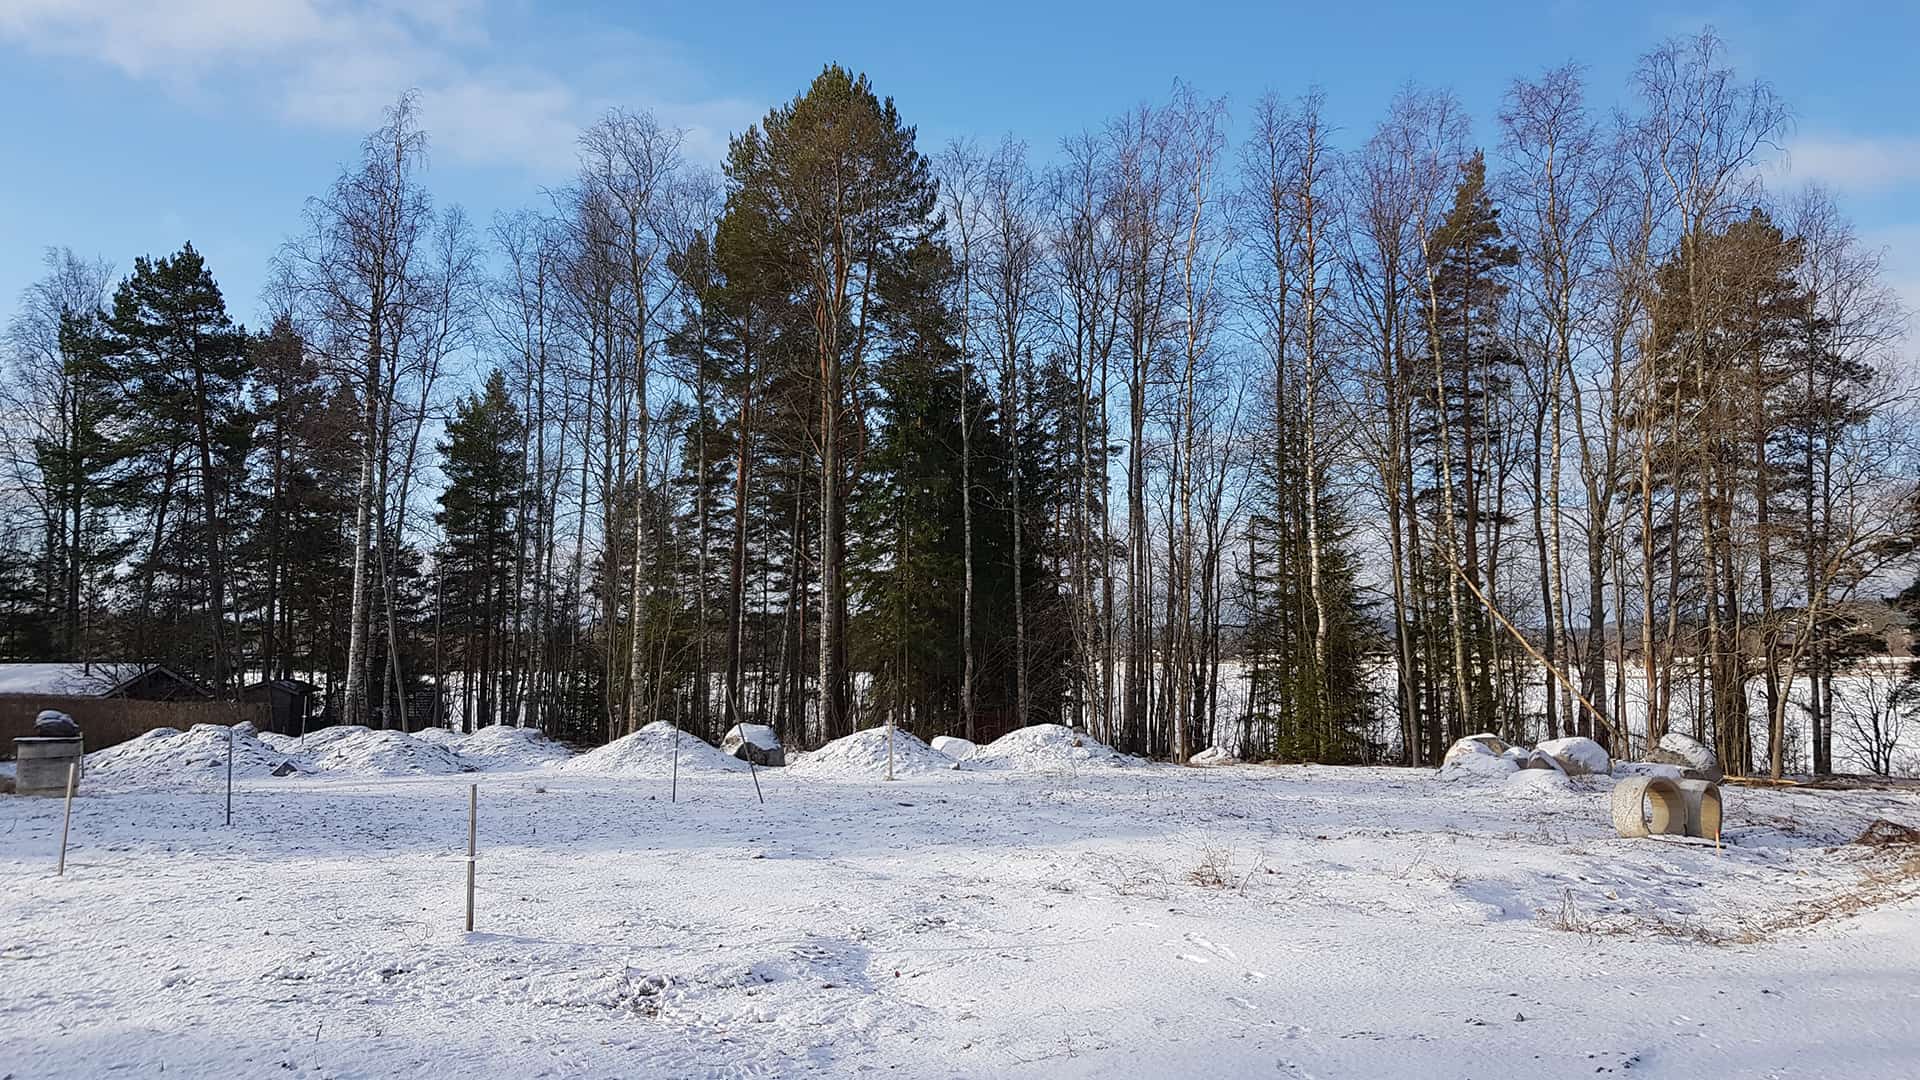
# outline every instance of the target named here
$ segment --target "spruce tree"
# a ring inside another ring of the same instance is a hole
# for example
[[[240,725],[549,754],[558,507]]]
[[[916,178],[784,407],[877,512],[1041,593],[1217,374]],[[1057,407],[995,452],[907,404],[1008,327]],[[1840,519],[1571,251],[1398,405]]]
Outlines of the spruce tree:
[[[494,369],[481,390],[461,399],[438,447],[446,480],[436,519],[442,530],[440,603],[443,628],[450,636],[449,654],[461,673],[463,715],[477,725],[511,720],[500,714],[501,691],[514,558],[513,514],[523,495],[526,480],[520,448],[521,418],[507,388],[504,372]]]

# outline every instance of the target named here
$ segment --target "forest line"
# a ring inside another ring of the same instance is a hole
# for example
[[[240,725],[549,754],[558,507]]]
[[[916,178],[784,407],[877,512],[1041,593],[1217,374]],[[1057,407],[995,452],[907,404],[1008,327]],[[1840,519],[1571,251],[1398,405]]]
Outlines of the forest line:
[[[1260,99],[1232,126],[1227,104],[1185,84],[1036,153],[1013,139],[930,148],[865,77],[835,65],[731,142],[718,176],[685,160],[681,133],[618,109],[582,133],[574,182],[481,227],[431,197],[418,101],[404,94],[279,250],[262,330],[240,328],[197,251],[136,260],[127,276],[60,249],[7,323],[3,381],[9,543],[0,552],[0,648],[13,658],[164,661],[224,693],[262,675],[312,678],[340,723],[519,722],[592,743],[665,719],[706,739],[751,719],[806,747],[879,722],[979,739],[1028,723],[1065,722],[1123,750],[1181,760],[1230,736],[1246,757],[1435,764],[1451,740],[1481,730],[1521,743],[1579,733],[1628,755],[1671,728],[1709,741],[1731,775],[1833,769],[1834,679],[1899,638],[1912,611],[1916,528],[1914,389],[1901,361],[1906,320],[1879,263],[1825,191],[1769,191],[1763,170],[1789,128],[1787,104],[1728,67],[1720,40],[1706,32],[1660,44],[1639,60],[1622,111],[1597,109],[1573,64],[1512,82],[1484,148],[1451,93],[1403,89],[1376,127],[1340,145],[1319,91]],[[1645,704],[1643,731],[1620,719],[1629,699]]]

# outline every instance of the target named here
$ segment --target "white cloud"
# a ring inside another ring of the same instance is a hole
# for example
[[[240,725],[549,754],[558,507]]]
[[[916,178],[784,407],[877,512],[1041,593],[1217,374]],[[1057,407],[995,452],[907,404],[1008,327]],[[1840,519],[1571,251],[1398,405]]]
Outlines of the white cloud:
[[[38,53],[95,61],[180,94],[212,94],[228,101],[261,102],[289,123],[329,129],[364,130],[403,89],[417,88],[436,151],[470,162],[517,165],[548,176],[571,166],[578,129],[613,104],[651,108],[663,123],[688,128],[687,152],[698,161],[717,162],[728,132],[757,118],[760,108],[734,99],[682,100],[664,93],[666,85],[698,86],[698,79],[662,45],[622,34],[602,34],[551,51],[565,63],[503,61],[496,41],[513,40],[516,55],[538,56],[527,37],[534,28],[512,26],[484,0],[0,0],[0,43],[12,42]]]
[[[1876,136],[1814,135],[1791,140],[1780,171],[1797,183],[1815,182],[1838,191],[1857,193],[1873,192],[1920,183],[1920,136]]]

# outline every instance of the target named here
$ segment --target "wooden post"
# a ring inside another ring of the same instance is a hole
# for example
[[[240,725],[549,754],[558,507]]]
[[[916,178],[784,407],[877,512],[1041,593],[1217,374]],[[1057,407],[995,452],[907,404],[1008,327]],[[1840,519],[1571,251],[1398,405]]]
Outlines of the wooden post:
[[[677,778],[678,750],[680,735],[679,729],[676,724],[674,731],[671,772],[670,791],[670,803],[677,803]]]
[[[70,763],[68,771],[68,780],[65,799],[61,840],[56,872],[57,876],[64,876],[64,865],[69,833],[72,803],[77,779],[77,763]]]
[[[477,783],[470,785],[469,820],[469,845],[466,863],[466,905],[465,928],[470,934],[474,928],[477,822]]]
[[[230,716],[226,769],[226,792],[225,825],[230,827],[231,823],[234,738],[234,730],[233,717]]]
[[[751,776],[756,791],[756,795],[760,804],[764,806],[764,796],[757,779],[757,768],[749,755],[748,762]]]

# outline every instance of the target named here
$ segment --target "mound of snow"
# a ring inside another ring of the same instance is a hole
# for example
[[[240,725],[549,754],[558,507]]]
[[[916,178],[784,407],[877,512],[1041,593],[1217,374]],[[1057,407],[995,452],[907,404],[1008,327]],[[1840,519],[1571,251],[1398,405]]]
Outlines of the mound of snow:
[[[570,770],[665,776],[673,771],[677,743],[678,769],[684,772],[744,771],[749,767],[747,763],[724,753],[699,738],[679,731],[668,721],[655,721],[634,732],[593,750],[567,760],[559,767]]]
[[[299,739],[298,749],[302,754],[311,755],[322,753],[338,741],[359,739],[371,733],[373,729],[360,725],[334,725],[310,731]]]
[[[349,728],[346,734],[330,737],[316,755],[303,739],[303,747],[312,755],[309,759],[312,768],[321,772],[370,776],[441,775],[474,771],[473,767],[448,747],[421,741],[403,732],[388,730],[374,731],[363,728]]]
[[[1506,777],[1501,786],[1503,793],[1516,797],[1568,791],[1573,787],[1566,774],[1556,769],[1544,769],[1534,768],[1519,770]]]
[[[1552,756],[1569,775],[1608,775],[1612,769],[1611,757],[1605,749],[1592,739],[1578,736],[1546,741],[1539,744],[1535,749]]]
[[[1216,746],[1211,747],[1196,754],[1191,757],[1189,763],[1200,766],[1230,765],[1239,763],[1239,759],[1229,752]]]
[[[1087,735],[1079,734],[1064,726],[1056,724],[1041,724],[1014,730],[977,751],[971,760],[991,768],[1037,771],[1054,771],[1088,766],[1121,767],[1140,764],[1142,760],[1116,751]]]
[[[447,745],[460,742],[464,736],[450,728],[433,726],[420,729],[410,733],[415,739],[425,742]]]
[[[889,740],[887,727],[877,727],[863,730],[830,742],[795,762],[789,769],[801,775],[831,777],[886,777],[889,765]],[[911,733],[895,728],[891,734],[891,772],[896,777],[954,770],[958,764],[952,757],[933,749]]]
[[[301,741],[299,736],[289,735],[272,732],[262,732],[256,736],[262,744],[280,753],[289,755],[297,753],[300,749]]]
[[[184,732],[169,728],[157,728],[134,739],[86,755],[85,773],[89,779],[133,786],[156,786],[224,782],[229,748],[229,728],[223,725],[199,724]],[[235,730],[232,734],[233,775],[237,778],[269,777],[288,763],[291,756],[265,744],[254,735]]]
[[[970,740],[953,736],[941,735],[935,737],[930,744],[932,749],[956,760],[966,760],[979,751],[977,745]]]
[[[461,758],[474,765],[488,769],[516,769],[537,767],[571,757],[571,751],[535,729],[500,725],[489,725],[453,742],[452,746]]]

